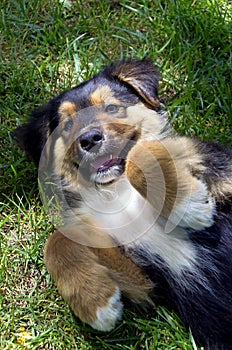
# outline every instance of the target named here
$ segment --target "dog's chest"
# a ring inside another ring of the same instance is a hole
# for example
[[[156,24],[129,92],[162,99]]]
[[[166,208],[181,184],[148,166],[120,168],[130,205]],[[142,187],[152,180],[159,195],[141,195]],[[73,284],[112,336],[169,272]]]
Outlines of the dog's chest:
[[[159,216],[159,214],[130,184],[126,177],[121,177],[118,181],[109,187],[101,189],[96,188],[82,193],[85,212],[92,218],[98,227],[105,230],[117,243],[133,250],[142,249],[145,253],[147,259],[151,262],[159,256],[168,265],[173,272],[179,273],[185,268],[192,268],[196,257],[195,251],[190,241],[186,238],[182,239],[186,232],[182,228],[177,227],[170,233],[165,233],[165,220]]]
[[[97,188],[82,194],[85,208],[88,212],[89,216],[96,222],[99,227],[105,230],[115,239],[121,244],[127,244],[138,239],[141,234],[148,232],[148,231],[154,223],[154,211],[149,204],[130,184],[126,177],[121,177],[117,182],[106,188]]]

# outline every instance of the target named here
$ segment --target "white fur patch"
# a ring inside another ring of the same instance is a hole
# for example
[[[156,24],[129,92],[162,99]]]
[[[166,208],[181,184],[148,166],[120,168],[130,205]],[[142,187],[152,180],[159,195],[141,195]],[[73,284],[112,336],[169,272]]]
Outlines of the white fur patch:
[[[120,321],[122,317],[123,305],[120,299],[120,291],[118,287],[117,288],[115,293],[108,301],[108,305],[105,307],[98,309],[97,314],[97,319],[89,325],[91,326],[91,327],[100,331],[111,331],[115,326],[118,321]]]
[[[186,235],[184,229],[177,227],[169,234],[164,233],[164,229],[163,225],[158,225],[158,222],[152,229],[136,241],[128,245],[128,248],[133,248],[137,247],[141,249],[146,253],[146,257],[149,262],[154,264],[157,260],[157,256],[161,257],[161,258],[172,272],[179,275],[183,271],[187,269],[191,271],[195,270],[197,260],[196,259],[196,252],[194,247],[191,242]],[[143,261],[138,261],[139,264],[143,265]]]
[[[210,196],[207,189],[206,185],[199,180],[196,180],[198,189],[194,192],[193,192],[188,196],[183,199],[181,203],[173,209],[168,219],[165,229],[166,233],[172,231],[173,227],[179,226],[187,228],[192,228],[196,230],[200,230],[211,226],[214,222],[213,218],[215,213],[215,205],[213,200]]]
[[[160,139],[164,137],[166,133],[170,133],[170,130],[164,134],[163,129],[167,124],[166,113],[161,114],[149,109],[142,103],[133,106],[127,107],[127,117],[130,124],[140,126],[142,134],[141,139],[144,141],[151,141]],[[162,129],[162,134],[160,133]]]
[[[183,227],[177,226],[172,226],[172,230],[168,235],[165,231],[166,219],[161,217],[154,209],[131,185],[124,175],[118,181],[104,189],[90,189],[81,191],[84,200],[82,210],[92,217],[99,228],[104,229],[115,241],[129,249],[135,249],[140,248],[144,250],[151,261],[158,256],[163,260],[174,273],[181,273],[185,268],[194,269],[196,261],[196,252]],[[78,222],[79,227],[82,224]]]

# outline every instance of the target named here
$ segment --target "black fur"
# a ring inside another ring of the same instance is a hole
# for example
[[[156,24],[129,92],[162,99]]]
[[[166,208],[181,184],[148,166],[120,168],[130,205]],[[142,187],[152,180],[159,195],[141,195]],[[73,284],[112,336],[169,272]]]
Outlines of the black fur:
[[[155,302],[165,306],[173,308],[180,316],[185,325],[190,328],[194,337],[199,344],[203,344],[205,348],[214,350],[219,349],[227,350],[232,349],[232,334],[231,330],[232,322],[232,294],[231,290],[232,282],[232,275],[231,271],[232,263],[232,247],[231,243],[232,237],[231,231],[232,223],[232,218],[225,215],[226,216],[216,220],[215,224],[211,228],[206,231],[189,232],[191,239],[197,250],[198,261],[198,265],[194,274],[187,270],[183,272],[184,283],[174,274],[170,271],[160,257],[154,257],[152,265],[150,260],[146,260],[146,251],[135,252],[131,252],[135,257],[143,262],[144,269],[152,280],[156,282],[155,295]]]

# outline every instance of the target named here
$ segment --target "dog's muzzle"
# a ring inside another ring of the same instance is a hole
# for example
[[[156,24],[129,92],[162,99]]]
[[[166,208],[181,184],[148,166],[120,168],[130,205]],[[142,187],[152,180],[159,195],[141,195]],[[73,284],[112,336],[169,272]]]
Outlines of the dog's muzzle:
[[[95,153],[98,152],[101,147],[104,140],[104,136],[102,131],[98,129],[92,129],[88,131],[87,131],[81,135],[80,136],[78,140],[80,149],[87,152],[90,152],[94,151]]]
[[[78,170],[83,178],[88,181],[95,183],[95,184],[106,185],[113,182],[124,173],[125,169],[126,158],[129,151],[135,144],[134,135],[130,135],[129,140],[126,136],[114,137],[108,135],[104,135],[103,131],[100,128],[94,127],[86,131],[78,137],[77,142],[81,156],[81,160],[77,166]]]

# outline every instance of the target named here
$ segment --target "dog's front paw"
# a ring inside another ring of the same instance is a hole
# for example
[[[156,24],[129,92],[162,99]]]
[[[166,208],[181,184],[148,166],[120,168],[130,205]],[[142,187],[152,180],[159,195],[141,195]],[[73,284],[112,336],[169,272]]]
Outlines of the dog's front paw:
[[[89,247],[78,244],[70,240],[59,231],[55,231],[54,233],[47,241],[45,249],[45,260],[48,270],[55,281],[58,289],[62,296],[68,303],[77,317],[94,328],[103,331],[109,331],[113,329],[116,324],[122,317],[123,305],[120,299],[120,289],[110,269],[100,263],[99,259]],[[105,250],[103,254],[107,254]]]
[[[106,267],[99,265],[95,265],[93,271],[89,274],[87,273],[83,275],[74,270],[71,276],[66,276],[57,282],[57,286],[64,299],[68,302],[74,313],[78,317],[85,323],[89,324],[91,327],[100,331],[111,331],[122,317],[123,309],[123,305],[121,301],[121,293],[119,287],[111,277]]]
[[[96,316],[97,316],[96,320],[91,323],[90,324],[91,327],[100,331],[111,331],[115,326],[117,322],[121,320],[122,317],[123,305],[120,299],[120,297],[121,297],[119,288],[117,286],[115,294],[112,297],[108,299],[108,303],[106,306],[100,307],[97,309]]]
[[[173,224],[194,229],[199,230],[212,226],[214,222],[215,208],[215,204],[207,189],[206,185],[199,180],[195,179],[194,183],[194,187],[189,195],[182,199],[182,201],[174,208],[169,217],[169,222]]]

